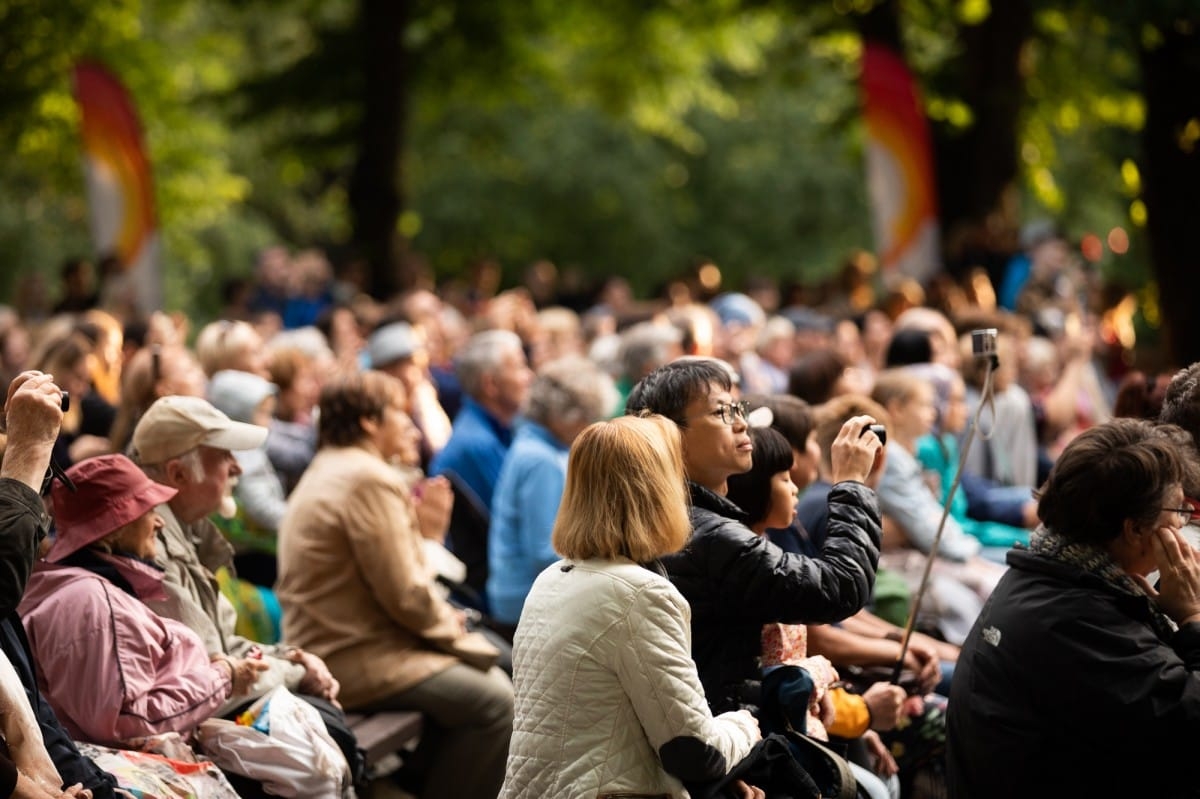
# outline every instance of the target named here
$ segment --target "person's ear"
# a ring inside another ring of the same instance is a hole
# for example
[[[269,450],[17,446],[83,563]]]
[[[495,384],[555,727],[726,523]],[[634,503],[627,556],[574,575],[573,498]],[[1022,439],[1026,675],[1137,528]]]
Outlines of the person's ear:
[[[190,476],[189,471],[181,460],[177,459],[173,459],[166,462],[163,469],[166,484],[172,487],[178,488],[187,484]]]
[[[1150,546],[1150,538],[1147,534],[1151,529],[1141,526],[1138,521],[1131,519],[1126,519],[1123,523],[1121,536],[1126,543],[1140,550],[1142,550]]]
[[[380,424],[380,419],[369,416],[362,416],[359,421],[362,429],[368,438],[372,437],[378,432]]]
[[[494,397],[496,393],[496,374],[491,372],[481,374],[480,381],[480,393],[482,398],[489,399]]]

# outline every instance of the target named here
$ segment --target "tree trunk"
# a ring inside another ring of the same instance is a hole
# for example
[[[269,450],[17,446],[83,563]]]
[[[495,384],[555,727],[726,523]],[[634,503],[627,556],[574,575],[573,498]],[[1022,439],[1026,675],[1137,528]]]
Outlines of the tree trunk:
[[[982,222],[997,206],[997,200],[1018,176],[1017,145],[1019,120],[1024,98],[1024,79],[1019,65],[1022,49],[1032,33],[1032,10],[1025,0],[1008,0],[991,5],[991,14],[980,24],[959,29],[963,48],[961,96],[971,109],[974,119],[965,134],[955,139],[943,136],[948,162],[943,178],[957,177],[946,182],[943,220],[948,228],[959,221]],[[950,163],[967,167],[966,173],[957,173]]]
[[[947,268],[956,273],[964,265],[985,264],[996,281],[1005,263],[1019,223],[1011,202],[1017,177],[1019,116],[1025,96],[1020,64],[1021,51],[1033,30],[1033,16],[1028,0],[1007,0],[992,4],[989,16],[980,24],[959,29],[964,52],[958,63],[946,66],[943,82],[935,88],[968,104],[974,117],[967,130],[954,129],[931,122],[941,230],[946,241]],[[897,0],[884,0],[858,19],[858,29],[864,38],[882,42],[903,53]],[[998,218],[1007,234],[996,237]]]
[[[1184,366],[1200,360],[1200,329],[1194,319],[1200,291],[1200,236],[1197,232],[1198,210],[1196,191],[1200,183],[1200,98],[1200,34],[1193,24],[1183,33],[1177,27],[1164,32],[1161,46],[1141,52],[1142,85],[1146,108],[1146,122],[1142,132],[1142,169],[1143,196],[1148,212],[1147,231],[1168,347],[1177,364]]]
[[[400,243],[397,225],[403,202],[401,187],[404,128],[406,113],[406,66],[401,37],[408,19],[409,0],[360,0],[363,81],[362,114],[357,161],[350,181],[348,201],[353,220],[354,246],[368,266],[368,290],[377,299],[385,299],[407,285],[406,277],[401,274]]]

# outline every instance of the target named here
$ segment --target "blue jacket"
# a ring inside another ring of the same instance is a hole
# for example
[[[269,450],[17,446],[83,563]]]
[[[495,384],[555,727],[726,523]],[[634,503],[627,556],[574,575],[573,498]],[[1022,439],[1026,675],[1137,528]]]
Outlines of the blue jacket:
[[[431,462],[429,472],[434,475],[454,473],[490,513],[495,488],[502,464],[512,440],[513,428],[502,423],[471,398],[463,397],[463,406],[453,422],[451,436],[445,447]]]
[[[539,573],[560,558],[551,547],[551,534],[564,487],[569,448],[560,442],[542,425],[527,421],[518,430],[502,467],[494,495],[488,539],[489,574],[487,592],[491,614],[502,623],[517,624],[526,597]]]

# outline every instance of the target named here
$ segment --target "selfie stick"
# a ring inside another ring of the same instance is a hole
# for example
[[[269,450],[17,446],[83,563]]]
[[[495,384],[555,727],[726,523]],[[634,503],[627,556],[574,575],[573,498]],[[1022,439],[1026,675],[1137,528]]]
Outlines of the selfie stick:
[[[912,607],[901,641],[901,650],[894,667],[891,683],[899,685],[905,657],[907,653],[923,599],[928,587],[932,569],[949,514],[954,495],[961,481],[961,477],[971,444],[978,429],[985,406],[991,413],[993,427],[985,433],[980,433],[980,439],[988,440],[994,431],[995,415],[993,388],[993,375],[999,364],[996,348],[997,329],[990,328],[972,331],[972,350],[975,358],[986,360],[985,374],[979,402],[972,423],[968,428],[961,449],[954,479],[944,498],[943,510],[936,533],[926,560],[920,585],[914,597]]]

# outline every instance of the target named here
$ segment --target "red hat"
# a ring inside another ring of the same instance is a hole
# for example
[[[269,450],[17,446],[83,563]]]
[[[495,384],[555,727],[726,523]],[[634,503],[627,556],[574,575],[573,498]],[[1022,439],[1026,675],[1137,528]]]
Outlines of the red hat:
[[[54,544],[46,555],[47,561],[58,561],[95,542],[123,526],[141,517],[158,505],[174,497],[178,490],[150,480],[126,455],[112,454],[87,459],[72,466],[66,473],[77,489],[73,493],[64,483],[56,481],[52,489],[52,500],[57,533]]]

